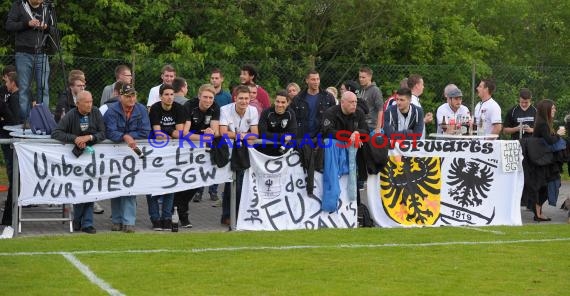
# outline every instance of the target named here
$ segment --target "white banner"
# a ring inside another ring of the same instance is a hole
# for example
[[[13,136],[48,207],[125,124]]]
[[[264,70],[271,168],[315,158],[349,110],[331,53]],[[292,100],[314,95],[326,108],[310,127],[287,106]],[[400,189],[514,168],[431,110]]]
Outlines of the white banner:
[[[520,200],[524,183],[521,148],[518,141],[494,141],[448,140],[446,141],[418,141],[415,147],[408,142],[403,146],[390,150],[390,158],[386,167],[379,175],[369,176],[367,187],[370,211],[377,224],[384,227],[408,226],[473,225],[522,225],[520,209]]]
[[[209,153],[203,148],[179,148],[177,141],[160,148],[154,148],[148,145],[139,145],[144,157],[140,158],[126,144],[98,144],[92,147],[96,150],[93,154],[85,153],[77,157],[72,153],[73,145],[69,144],[17,142],[14,145],[18,156],[21,184],[18,205],[41,204],[81,203],[107,199],[120,196],[148,194],[156,195],[227,182],[231,181],[231,172],[228,165],[222,168],[212,165]]]
[[[349,202],[345,190],[348,176],[341,176],[340,181],[341,192],[336,213],[321,212],[322,174],[315,172],[315,181],[314,198],[309,197],[306,190],[306,178],[299,153],[291,149],[282,156],[269,156],[261,153],[254,149],[249,149],[251,167],[245,171],[238,218],[236,226],[238,230],[281,230],[331,228],[357,228],[357,208],[356,201]]]

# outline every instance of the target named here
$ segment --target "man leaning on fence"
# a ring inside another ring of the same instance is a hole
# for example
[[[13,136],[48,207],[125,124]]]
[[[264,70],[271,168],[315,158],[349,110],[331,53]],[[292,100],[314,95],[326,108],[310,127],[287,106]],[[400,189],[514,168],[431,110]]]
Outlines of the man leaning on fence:
[[[109,104],[108,111],[104,114],[104,118],[107,138],[114,142],[124,142],[132,149],[136,151],[137,147],[136,140],[143,139],[148,139],[151,127],[147,110],[144,105],[137,102],[137,92],[131,84],[124,84],[120,91],[120,98],[118,102]],[[136,219],[136,196],[123,196],[111,199],[112,217],[112,231],[122,231],[130,233],[135,231],[134,227]]]
[[[101,141],[105,140],[105,127],[103,119],[97,107],[93,106],[92,94],[88,91],[80,91],[77,95],[76,107],[67,112],[59,122],[58,126],[51,135],[52,138],[66,143],[74,143],[77,152],[85,150],[87,146],[91,146]],[[93,226],[93,202],[74,204],[74,215],[73,226],[75,231],[79,230],[91,234],[95,234],[96,230]]]

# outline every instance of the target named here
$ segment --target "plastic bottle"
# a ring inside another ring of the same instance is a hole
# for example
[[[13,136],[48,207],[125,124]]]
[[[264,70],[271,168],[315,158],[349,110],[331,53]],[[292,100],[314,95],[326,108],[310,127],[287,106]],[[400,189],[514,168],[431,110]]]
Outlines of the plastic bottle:
[[[447,125],[446,116],[443,116],[443,118],[441,124],[440,123],[441,129],[443,134],[445,134],[447,129]]]
[[[178,215],[177,207],[175,206],[173,211],[172,218],[172,232],[178,232],[179,226],[179,213]]]
[[[94,148],[91,146],[86,146],[84,150],[86,153],[90,154],[94,154],[95,152]]]

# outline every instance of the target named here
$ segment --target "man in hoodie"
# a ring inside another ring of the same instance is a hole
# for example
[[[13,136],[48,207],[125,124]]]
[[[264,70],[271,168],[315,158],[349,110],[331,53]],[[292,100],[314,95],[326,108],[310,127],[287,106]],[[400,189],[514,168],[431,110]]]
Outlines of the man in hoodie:
[[[365,112],[365,120],[370,130],[375,130],[375,132],[380,132],[383,120],[383,98],[380,89],[372,79],[373,71],[368,67],[362,67],[359,71],[359,77],[360,89],[357,93],[358,100],[364,103],[368,112]]]
[[[50,72],[50,68],[48,59],[43,42],[41,41],[52,42],[50,38],[44,39],[47,35],[56,36],[56,29],[54,25],[53,17],[49,8],[42,0],[29,0],[25,1],[14,1],[6,19],[5,28],[9,33],[14,33],[15,37],[15,61],[18,77],[18,84],[20,88],[20,115],[22,120],[26,119],[30,110],[31,105],[36,103],[43,103],[49,107],[49,93],[48,80]],[[32,80],[35,79],[37,95],[33,98],[32,94]]]

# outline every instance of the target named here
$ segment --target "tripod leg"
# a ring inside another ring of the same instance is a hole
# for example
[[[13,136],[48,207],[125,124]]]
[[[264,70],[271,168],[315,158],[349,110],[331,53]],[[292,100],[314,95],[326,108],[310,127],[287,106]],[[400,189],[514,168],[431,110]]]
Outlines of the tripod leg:
[[[37,92],[37,97],[38,103],[42,103],[49,107],[49,88],[48,83],[50,71],[49,60],[46,54],[38,54],[37,57],[35,67],[36,80]]]

